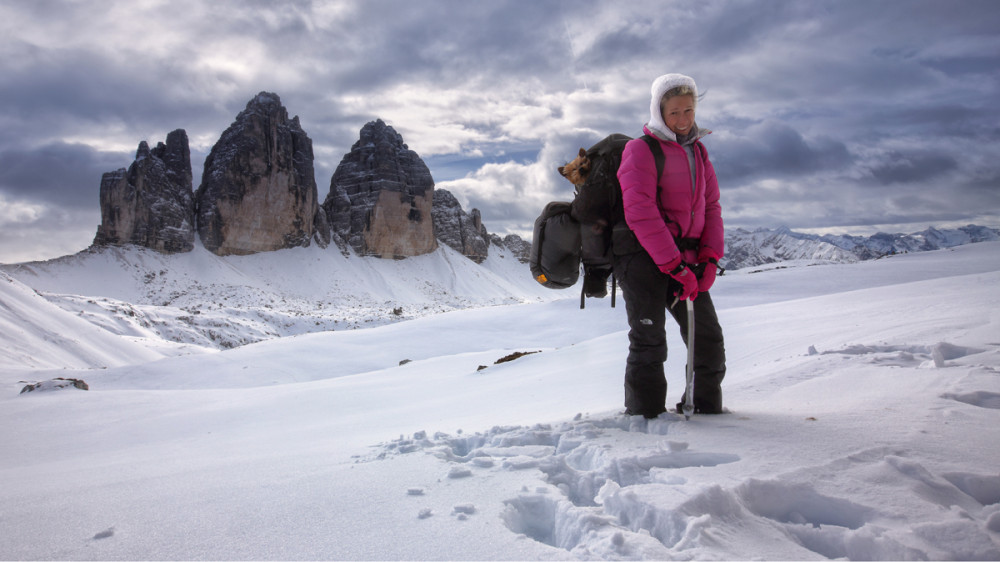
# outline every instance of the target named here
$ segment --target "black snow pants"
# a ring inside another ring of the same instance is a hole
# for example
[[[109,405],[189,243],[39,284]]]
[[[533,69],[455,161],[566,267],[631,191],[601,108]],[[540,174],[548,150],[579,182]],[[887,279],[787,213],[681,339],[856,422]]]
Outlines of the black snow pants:
[[[625,413],[652,418],[666,411],[667,384],[664,371],[664,363],[667,357],[667,344],[665,326],[667,310],[679,325],[683,341],[687,344],[687,320],[685,303],[679,302],[671,308],[680,284],[661,271],[644,250],[614,257],[614,273],[623,293],[629,324],[629,351],[625,373]],[[721,383],[726,373],[726,364],[723,334],[710,294],[700,292],[694,301],[695,333],[694,374],[694,404],[696,413],[722,413]]]

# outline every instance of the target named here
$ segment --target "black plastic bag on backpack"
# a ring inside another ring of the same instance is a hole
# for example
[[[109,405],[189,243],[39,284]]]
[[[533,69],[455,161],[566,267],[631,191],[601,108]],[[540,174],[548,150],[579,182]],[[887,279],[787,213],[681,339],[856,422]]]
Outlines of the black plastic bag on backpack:
[[[549,288],[562,289],[570,287],[579,280],[581,261],[581,224],[571,216],[571,202],[552,202],[547,204],[540,216],[535,220],[529,264],[530,270],[536,281]]]

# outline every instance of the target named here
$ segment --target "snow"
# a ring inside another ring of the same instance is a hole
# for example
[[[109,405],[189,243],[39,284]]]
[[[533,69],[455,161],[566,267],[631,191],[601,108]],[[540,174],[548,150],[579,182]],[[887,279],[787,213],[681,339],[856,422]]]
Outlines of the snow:
[[[0,318],[4,343],[0,364],[0,535],[0,559],[999,559],[1000,554],[1000,242],[988,242],[851,264],[808,266],[788,264],[728,273],[712,290],[727,337],[728,373],[724,386],[728,415],[636,419],[622,415],[622,376],[627,347],[624,308],[593,300],[581,311],[576,290],[539,295],[512,277],[483,273],[483,295],[473,282],[455,282],[446,304],[396,322],[372,321],[371,328],[283,334],[232,349],[166,341],[154,330],[127,332],[107,315],[99,326],[71,309],[89,298],[115,299],[155,315],[159,303],[132,304],[159,291],[121,278],[97,287],[99,266],[55,264],[0,276]],[[211,299],[225,286],[260,282],[258,271],[285,271],[260,289],[298,312],[315,275],[291,269],[295,261],[325,270],[308,248],[266,259],[202,260],[220,272],[200,281]],[[352,273],[365,278],[364,303],[407,301],[406,309],[429,297],[414,288],[415,268],[442,284],[463,258],[446,252],[421,262],[384,262],[376,274],[354,262]],[[670,329],[667,370],[672,401],[682,392],[685,355],[677,329]],[[89,391],[69,387],[19,394],[26,382],[82,378]],[[71,276],[103,293],[72,292]],[[339,298],[331,288],[317,285],[318,301]],[[184,272],[179,261],[168,263],[167,277]],[[504,363],[494,362],[514,352],[534,352]]]

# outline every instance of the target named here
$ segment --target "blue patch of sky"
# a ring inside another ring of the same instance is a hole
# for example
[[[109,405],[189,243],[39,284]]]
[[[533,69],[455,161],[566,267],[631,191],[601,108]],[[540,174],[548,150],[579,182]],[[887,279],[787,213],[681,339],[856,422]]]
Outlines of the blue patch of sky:
[[[472,157],[460,154],[449,154],[435,155],[422,158],[429,169],[435,182],[449,181],[462,178],[489,163],[504,163],[512,161],[523,165],[527,165],[537,161],[539,150],[537,149],[523,150],[484,155],[480,157]]]

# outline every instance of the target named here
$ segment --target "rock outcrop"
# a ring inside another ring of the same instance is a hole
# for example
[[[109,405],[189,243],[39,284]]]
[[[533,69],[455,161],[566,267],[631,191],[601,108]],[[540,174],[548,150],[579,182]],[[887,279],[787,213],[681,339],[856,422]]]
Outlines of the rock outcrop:
[[[468,214],[464,211],[456,198],[448,190],[439,189],[434,192],[432,214],[433,218],[434,234],[439,241],[459,252],[477,263],[482,263],[488,255],[489,235],[482,223],[481,216],[478,209],[474,209]]]
[[[495,234],[489,234],[490,244],[494,246],[503,247],[509,250],[514,257],[521,263],[527,264],[530,260],[531,243],[526,241],[516,234],[510,234],[502,238]]]
[[[319,206],[314,172],[312,142],[295,117],[290,119],[277,94],[262,92],[248,102],[205,159],[201,185],[193,192],[188,138],[183,129],[173,131],[151,151],[145,141],[141,142],[131,167],[104,174],[101,186],[102,221],[94,240],[94,246],[135,244],[168,253],[192,251],[196,232],[206,249],[218,255],[242,255],[316,244],[324,248],[335,243],[343,253],[396,259],[431,253],[442,243],[480,264],[486,259],[491,242],[506,246],[506,242],[489,235],[476,208],[466,213],[452,193],[436,189],[428,165],[404,143],[400,135],[380,119],[367,123],[361,130],[359,139],[345,155],[333,175],[327,199]],[[516,255],[526,254],[520,243],[511,243]]]
[[[301,127],[297,116],[290,119],[277,94],[262,92],[251,100],[213,147],[205,162],[203,178],[195,197],[198,233],[205,247],[218,255],[242,255],[308,245],[312,239],[318,207],[311,140]]]
[[[89,390],[89,385],[81,379],[58,377],[50,380],[34,383],[30,383],[23,387],[19,394],[24,394],[30,392],[36,392],[62,390],[68,388],[74,388],[82,390]]]
[[[437,249],[432,216],[434,182],[427,166],[414,151],[410,150],[396,131],[380,120],[367,123],[361,130],[360,138],[342,160],[332,177],[329,194],[323,204],[329,220],[332,240],[349,245],[358,255],[370,255],[388,258],[399,258],[426,254]]]
[[[96,246],[134,244],[166,253],[186,252],[193,249],[194,231],[191,164],[187,134],[182,128],[168,134],[166,141],[151,149],[145,140],[139,144],[134,161],[127,170],[123,168],[103,175],[100,188],[100,201],[102,220],[92,243]]]

